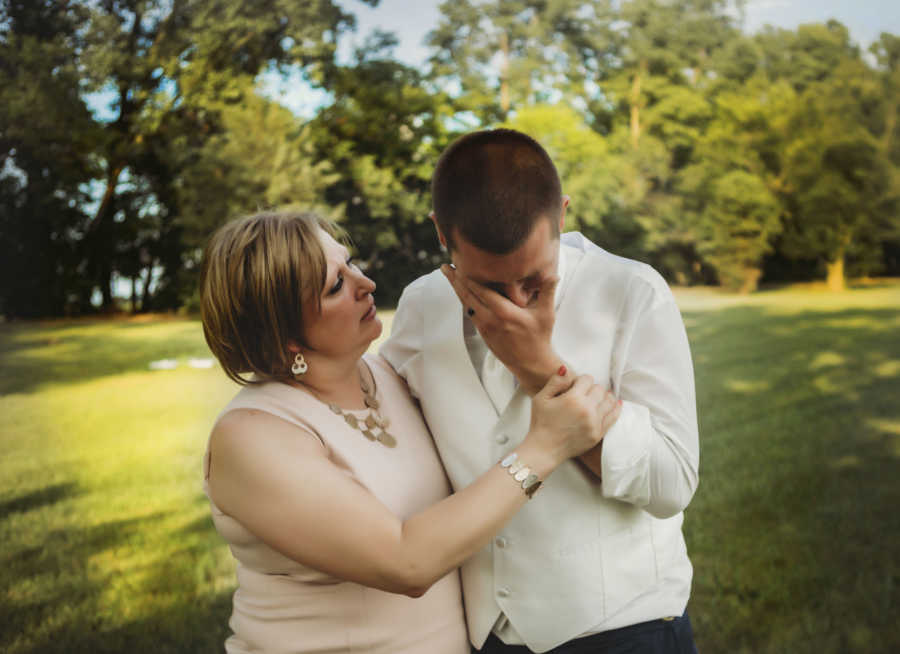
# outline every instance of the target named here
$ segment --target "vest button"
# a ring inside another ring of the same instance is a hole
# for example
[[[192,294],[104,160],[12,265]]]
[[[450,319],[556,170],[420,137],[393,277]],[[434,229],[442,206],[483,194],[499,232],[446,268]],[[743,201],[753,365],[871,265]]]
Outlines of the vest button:
[[[498,537],[495,541],[496,546],[499,548],[505,548],[507,545],[507,541],[506,539],[502,537]]]
[[[505,434],[501,434],[496,439],[497,443],[502,445],[507,443],[509,441],[509,437]]]
[[[508,597],[510,594],[509,590],[505,588],[502,588],[498,589],[497,594],[499,597],[504,598]]]

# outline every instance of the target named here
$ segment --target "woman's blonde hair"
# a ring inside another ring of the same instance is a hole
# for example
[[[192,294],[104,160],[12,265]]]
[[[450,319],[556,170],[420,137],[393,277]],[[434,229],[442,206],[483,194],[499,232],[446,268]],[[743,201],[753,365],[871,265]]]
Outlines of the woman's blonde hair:
[[[321,293],[325,283],[327,268],[318,229],[336,238],[342,237],[337,227],[318,215],[307,212],[263,212],[228,222],[213,234],[205,250],[200,277],[201,319],[207,344],[230,379],[240,384],[290,379],[293,355],[288,348],[290,343],[303,344],[305,314],[320,310]],[[242,373],[254,373],[254,378],[244,378]]]

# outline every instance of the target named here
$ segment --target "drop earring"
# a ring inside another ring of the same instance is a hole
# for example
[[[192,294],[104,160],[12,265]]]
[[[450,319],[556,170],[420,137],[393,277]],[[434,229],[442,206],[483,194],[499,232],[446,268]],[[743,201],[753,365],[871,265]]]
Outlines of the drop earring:
[[[293,364],[291,367],[291,371],[294,376],[297,377],[304,375],[308,369],[308,365],[304,358],[302,352],[297,352]]]

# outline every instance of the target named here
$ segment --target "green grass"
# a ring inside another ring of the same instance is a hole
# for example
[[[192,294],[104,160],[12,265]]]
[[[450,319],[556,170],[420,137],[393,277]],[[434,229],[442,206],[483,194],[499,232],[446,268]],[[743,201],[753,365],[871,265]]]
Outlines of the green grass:
[[[188,356],[209,356],[196,322],[170,321],[153,324],[113,323],[7,326],[0,330],[0,367],[4,371],[0,413],[3,417],[0,510],[0,585],[4,590],[0,607],[0,652],[173,652],[220,651],[225,637],[234,572],[229,553],[212,528],[201,486],[200,456],[212,419],[234,390],[219,370],[197,370],[186,366]],[[166,357],[180,357],[182,366],[172,371],[148,372],[147,362]]]
[[[900,570],[900,285],[888,285],[836,294],[790,289],[737,298],[703,290],[678,292],[695,359],[701,428],[701,484],[684,523],[696,577],[690,608],[701,652],[900,652],[897,599]],[[0,324],[0,560],[0,650],[9,654],[71,652],[222,652],[234,582],[231,555],[212,527],[200,480],[200,460],[211,421],[237,388],[219,371],[188,368],[187,358],[208,356],[198,323],[184,320]],[[178,358],[176,370],[148,371],[149,360]]]
[[[689,333],[696,370],[701,439],[701,478],[699,490],[686,514],[686,538],[696,572],[691,610],[699,644],[705,652],[804,652],[900,652],[897,597],[900,580],[900,286],[889,286],[834,295],[791,290],[760,294],[744,300],[686,293],[680,299]]]

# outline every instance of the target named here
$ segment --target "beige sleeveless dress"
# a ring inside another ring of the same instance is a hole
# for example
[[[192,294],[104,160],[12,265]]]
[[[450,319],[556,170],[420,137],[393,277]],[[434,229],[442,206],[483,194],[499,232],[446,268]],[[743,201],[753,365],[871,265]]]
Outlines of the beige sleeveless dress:
[[[433,585],[423,597],[411,598],[344,581],[300,564],[270,548],[236,520],[220,511],[210,498],[214,526],[229,545],[236,560],[238,588],[233,596],[233,610],[229,625],[234,633],[224,644],[229,654],[264,652],[268,654],[362,652],[374,654],[465,654],[469,653],[457,570],[452,572]],[[368,440],[306,391],[278,382],[243,388],[221,413],[245,407],[267,412],[311,432],[322,441],[332,461],[403,519],[448,496],[450,487],[421,414],[402,381],[382,358],[367,355],[365,359],[374,376],[382,415],[391,420],[390,431],[399,441],[394,449]],[[204,490],[208,493],[208,450],[204,460]]]

